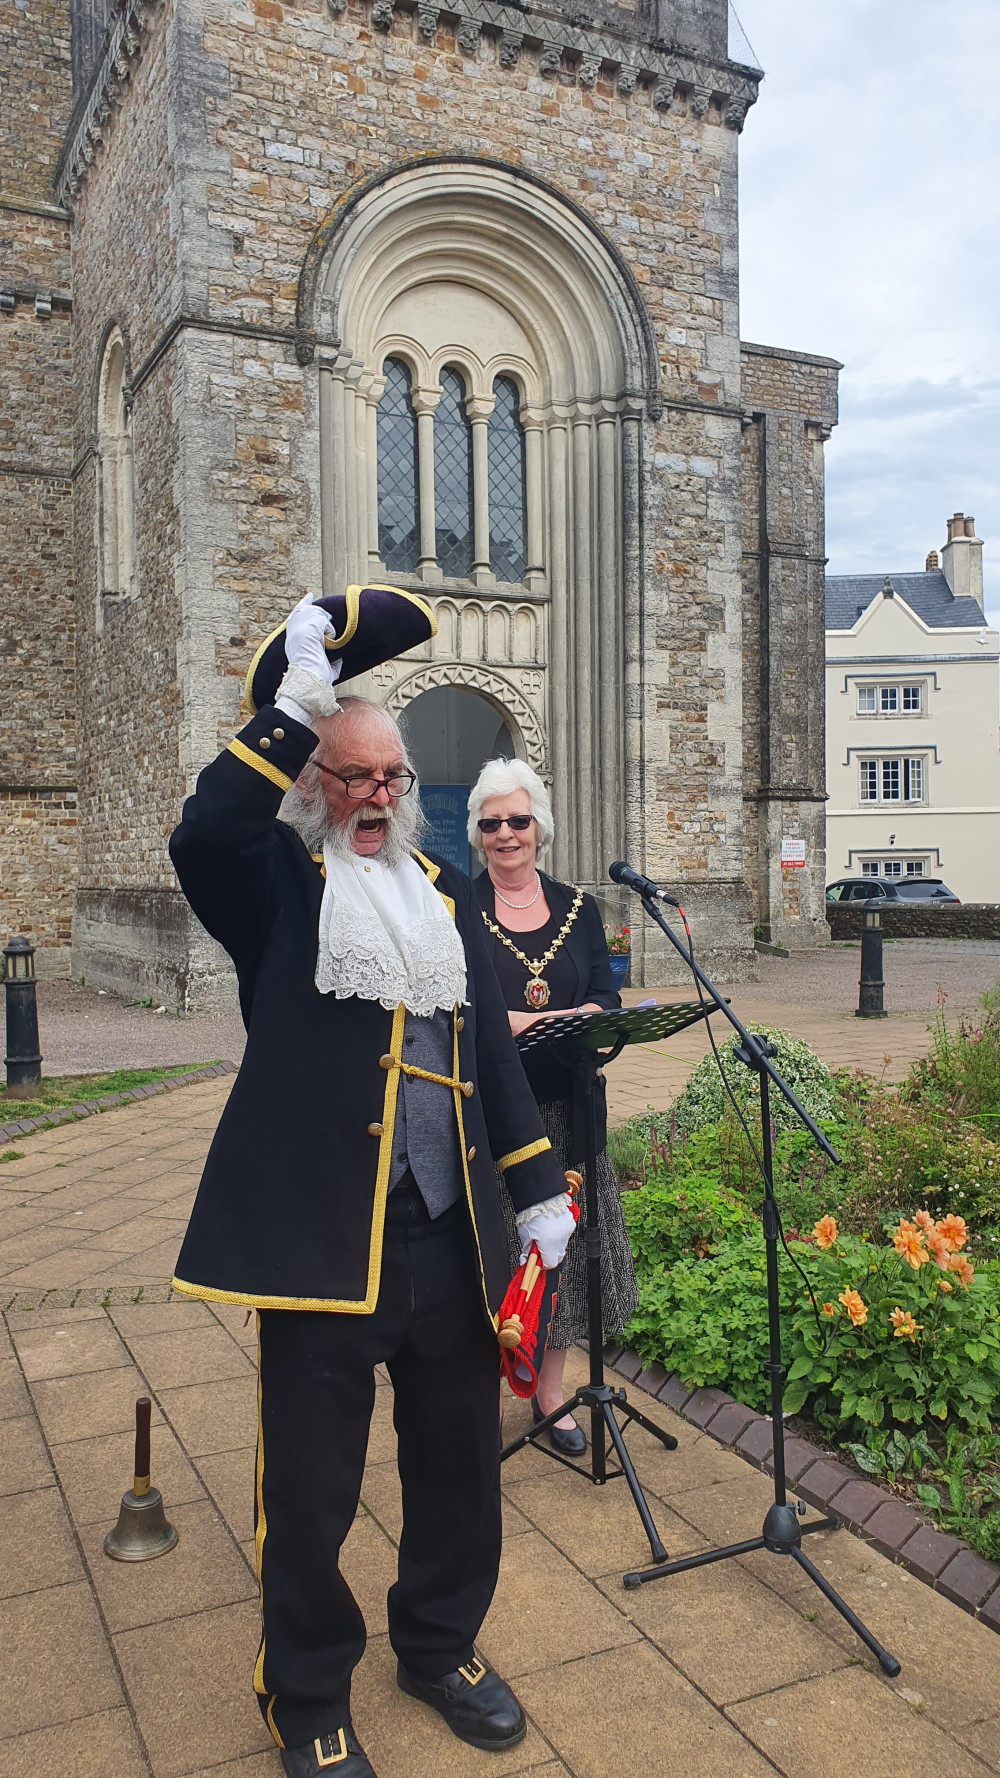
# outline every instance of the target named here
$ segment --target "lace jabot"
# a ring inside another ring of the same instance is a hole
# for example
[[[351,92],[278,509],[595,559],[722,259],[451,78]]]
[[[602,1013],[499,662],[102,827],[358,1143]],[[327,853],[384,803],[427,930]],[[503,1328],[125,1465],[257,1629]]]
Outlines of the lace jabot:
[[[463,942],[443,900],[412,857],[390,871],[374,857],[346,859],[328,845],[324,849],[326,879],[320,913],[315,984],[319,992],[374,1001],[392,1011],[402,1002],[415,1017],[429,1017],[439,1008],[450,1010],[467,999],[466,963]]]

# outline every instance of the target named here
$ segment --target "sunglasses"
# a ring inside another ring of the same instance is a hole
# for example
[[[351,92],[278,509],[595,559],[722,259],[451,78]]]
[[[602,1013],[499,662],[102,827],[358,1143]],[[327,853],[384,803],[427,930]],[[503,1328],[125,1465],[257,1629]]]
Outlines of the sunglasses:
[[[500,818],[494,817],[480,818],[477,825],[482,834],[496,834],[505,823],[512,831],[519,832],[525,831],[534,819],[533,815],[516,814],[509,817]]]

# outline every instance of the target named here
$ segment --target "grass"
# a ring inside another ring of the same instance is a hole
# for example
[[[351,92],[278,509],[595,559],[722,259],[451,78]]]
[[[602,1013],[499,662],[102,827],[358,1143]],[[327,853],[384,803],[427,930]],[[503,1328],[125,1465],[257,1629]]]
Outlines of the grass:
[[[6,1086],[0,1086],[0,1125],[40,1115],[50,1111],[72,1108],[74,1104],[89,1102],[212,1065],[209,1061],[154,1069],[122,1069],[107,1073],[61,1077],[43,1077],[37,1095],[25,1098]],[[14,1158],[5,1153],[1,1159]]]

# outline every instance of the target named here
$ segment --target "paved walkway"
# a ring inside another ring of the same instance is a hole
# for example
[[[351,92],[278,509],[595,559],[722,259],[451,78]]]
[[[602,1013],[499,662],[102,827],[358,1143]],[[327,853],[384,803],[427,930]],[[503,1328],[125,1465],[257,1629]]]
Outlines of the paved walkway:
[[[4,1707],[0,1721],[1,1778],[266,1778],[281,1771],[249,1692],[257,1629],[251,1510],[255,1425],[254,1332],[242,1312],[168,1298],[170,1270],[203,1155],[230,1083],[219,1080],[26,1139],[23,1158],[0,1167],[0,1302],[7,1306],[0,1384],[0,1587],[4,1600]],[[964,1778],[1000,1772],[1000,1638],[843,1531],[811,1539],[812,1557],[904,1663],[900,1679],[886,1683],[818,1593],[781,1559],[756,1556],[627,1593],[620,1575],[645,1560],[643,1538],[620,1481],[600,1491],[529,1449],[504,1468],[506,1540],[501,1584],[481,1637],[481,1652],[515,1683],[532,1723],[526,1743],[502,1759],[466,1749],[431,1715],[395,1690],[384,1597],[394,1574],[400,1515],[388,1383],[379,1387],[361,1509],[345,1549],[344,1567],[366,1614],[371,1639],[356,1680],[355,1721],[381,1778],[529,1778],[765,1778]],[[758,1533],[769,1498],[766,1478],[646,1397],[641,1407],[680,1440],[673,1454],[637,1430],[629,1441],[671,1555]],[[153,1474],[181,1536],[173,1554],[136,1568],[108,1561],[101,1546],[130,1478],[134,1398],[143,1392],[154,1398]],[[509,1403],[508,1432],[525,1424],[526,1407]]]

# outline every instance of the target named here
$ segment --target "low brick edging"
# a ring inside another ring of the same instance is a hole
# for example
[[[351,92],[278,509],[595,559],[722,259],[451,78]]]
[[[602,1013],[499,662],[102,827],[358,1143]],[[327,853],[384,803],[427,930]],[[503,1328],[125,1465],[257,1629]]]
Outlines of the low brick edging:
[[[170,1090],[226,1074],[238,1072],[237,1065],[229,1060],[93,1100],[77,1102],[69,1106],[51,1110],[38,1116],[0,1125],[0,1143],[35,1131],[72,1121]]]
[[[1000,1566],[978,1556],[959,1539],[936,1531],[901,1499],[854,1472],[836,1458],[793,1436],[785,1444],[787,1480],[792,1491],[818,1509],[836,1515],[847,1528],[995,1631],[1000,1630]],[[771,1429],[769,1419],[717,1388],[689,1389],[677,1373],[668,1374],[660,1363],[644,1367],[641,1359],[630,1349],[615,1344],[605,1350],[606,1365],[762,1470],[771,1471]]]

